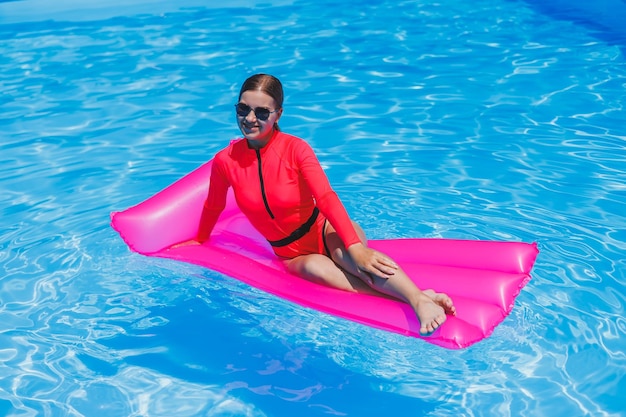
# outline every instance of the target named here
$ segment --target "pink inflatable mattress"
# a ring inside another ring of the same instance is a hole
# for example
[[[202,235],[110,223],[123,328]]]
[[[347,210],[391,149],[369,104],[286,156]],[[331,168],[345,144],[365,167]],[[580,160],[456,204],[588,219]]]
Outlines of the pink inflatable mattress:
[[[351,293],[315,284],[289,274],[273,253],[269,244],[250,224],[237,207],[233,196],[229,195],[228,203],[207,243],[200,245],[171,248],[175,244],[195,238],[204,201],[208,191],[211,166],[210,161],[142,203],[123,211],[112,213],[112,225],[132,250],[144,255],[172,259],[199,265],[240,280],[254,287],[303,306],[384,330],[418,338],[446,348],[455,349],[467,347],[489,336],[511,311],[517,296],[530,279],[529,275],[538,253],[535,243],[433,239],[398,239],[370,240],[369,245],[386,253],[399,263],[419,287],[447,293],[453,298],[457,311],[457,317],[449,316],[447,321],[431,335],[424,337],[419,334],[420,325],[411,308],[405,303],[387,298]]]

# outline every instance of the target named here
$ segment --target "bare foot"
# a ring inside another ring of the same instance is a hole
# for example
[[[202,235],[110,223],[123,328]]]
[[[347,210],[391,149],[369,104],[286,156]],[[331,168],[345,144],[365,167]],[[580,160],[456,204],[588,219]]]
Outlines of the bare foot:
[[[445,322],[446,318],[446,314],[444,308],[437,303],[426,294],[420,295],[420,300],[414,307],[415,312],[420,322],[420,334],[427,335],[435,331],[439,326]]]
[[[456,309],[451,298],[447,294],[441,293],[437,293],[429,288],[428,290],[421,291],[430,298],[437,304],[444,309],[446,314],[456,316]]]

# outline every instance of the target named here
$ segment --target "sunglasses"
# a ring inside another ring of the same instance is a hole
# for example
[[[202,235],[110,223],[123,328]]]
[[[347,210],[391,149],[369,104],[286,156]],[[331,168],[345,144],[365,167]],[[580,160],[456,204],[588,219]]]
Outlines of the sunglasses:
[[[269,109],[262,107],[257,107],[253,109],[249,106],[243,103],[239,103],[235,105],[237,115],[241,117],[245,117],[249,115],[250,111],[254,111],[256,118],[261,121],[265,121],[271,116],[269,115],[276,112],[279,110],[270,111]]]

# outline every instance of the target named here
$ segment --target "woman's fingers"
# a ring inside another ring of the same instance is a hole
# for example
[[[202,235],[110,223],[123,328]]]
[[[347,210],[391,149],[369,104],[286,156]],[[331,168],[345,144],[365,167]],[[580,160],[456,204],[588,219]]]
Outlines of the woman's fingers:
[[[200,245],[201,243],[196,240],[192,240],[194,239],[182,242],[181,242],[170,247],[172,248],[176,248],[184,246],[196,245]]]
[[[369,279],[373,280],[371,275],[383,278],[384,279],[388,278],[394,275],[396,270],[398,269],[398,265],[390,258],[384,254],[372,249],[368,249],[365,253],[367,254],[362,260],[359,267],[363,272],[367,274]]]
[[[393,275],[396,269],[398,269],[398,265],[392,260],[390,258],[383,254],[378,253],[378,255],[376,258],[376,263],[375,267],[380,271],[388,275]]]
[[[373,274],[382,278],[386,278],[390,277],[394,275],[397,268],[391,267],[386,265],[381,262],[376,262],[363,269],[369,273]]]
[[[398,265],[393,261],[390,259],[386,257],[380,262],[384,265],[384,266],[388,268],[393,270],[398,269]]]

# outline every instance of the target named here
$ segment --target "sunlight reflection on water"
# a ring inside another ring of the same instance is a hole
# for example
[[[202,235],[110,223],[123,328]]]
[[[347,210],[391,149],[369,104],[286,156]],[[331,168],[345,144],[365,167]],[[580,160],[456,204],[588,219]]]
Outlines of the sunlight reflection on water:
[[[258,8],[200,7],[192,1],[161,11],[104,14],[95,22],[93,9],[63,22],[64,2],[45,6],[32,0],[0,4],[4,80],[1,115],[2,208],[0,302],[0,411],[7,415],[314,415],[321,410],[354,416],[381,411],[398,415],[411,408],[418,415],[618,415],[623,412],[618,393],[626,389],[624,346],[626,203],[624,104],[625,67],[619,45],[601,42],[570,22],[553,20],[515,2],[363,4],[362,10],[315,2],[254,3]],[[531,282],[519,297],[515,309],[490,338],[464,351],[449,351],[300,308],[251,289],[234,280],[199,268],[132,255],[109,227],[109,212],[134,205],[204,162],[236,135],[231,106],[243,76],[262,70],[282,77],[288,94],[282,128],[310,141],[347,208],[372,238],[427,237],[537,241],[541,251]],[[42,5],[56,21],[25,23],[27,14],[7,16],[6,11]],[[166,2],[134,2],[139,7]]]

